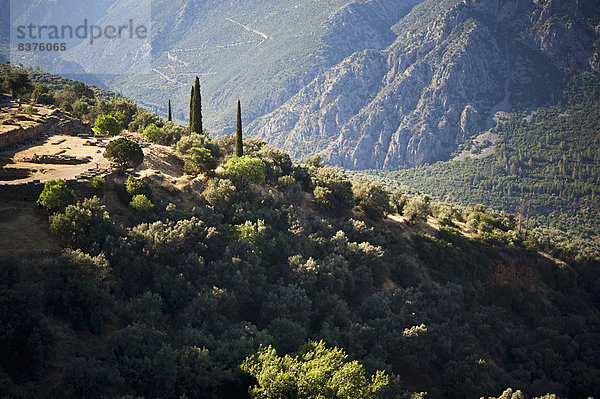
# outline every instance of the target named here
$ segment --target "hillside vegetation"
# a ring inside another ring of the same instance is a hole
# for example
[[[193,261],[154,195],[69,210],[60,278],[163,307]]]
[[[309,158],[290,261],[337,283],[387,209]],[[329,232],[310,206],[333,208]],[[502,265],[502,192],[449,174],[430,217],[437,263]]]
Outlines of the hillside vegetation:
[[[34,210],[22,204],[0,212],[7,231],[28,230],[14,237],[32,238],[44,246],[18,258],[19,253],[0,258],[0,347],[0,393],[8,398],[123,398],[127,397],[166,398],[377,398],[426,398],[501,397],[540,397],[551,391],[561,397],[599,396],[600,364],[600,259],[587,253],[563,251],[551,243],[542,248],[513,214],[491,212],[483,206],[462,207],[435,202],[425,195],[390,194],[381,184],[349,179],[315,157],[298,165],[286,153],[257,139],[245,139],[238,157],[235,136],[211,137],[165,121],[125,100],[97,101],[87,85],[73,84],[46,91],[11,70],[0,83],[24,99],[47,98],[61,107],[72,107],[69,97],[89,107],[81,116],[95,122],[114,119],[121,130],[126,124],[131,132],[110,142],[104,155],[138,167],[128,176],[118,173],[106,181],[96,178],[92,184],[99,196],[70,204],[72,192],[60,181],[45,184],[61,200],[49,202],[45,193],[39,203],[52,211]],[[165,145],[149,144],[142,137]]]
[[[570,81],[564,94],[564,102],[552,107],[541,108],[529,113],[521,112],[509,114],[505,120],[497,124],[493,131],[499,135],[492,155],[486,158],[444,162],[389,173],[372,170],[373,175],[385,178],[391,188],[405,187],[462,204],[485,204],[494,208],[522,214],[525,219],[529,214],[538,226],[562,231],[586,240],[598,249],[600,245],[598,234],[600,230],[600,179],[600,160],[598,127],[600,123],[600,79],[594,74],[582,74]],[[472,153],[478,152],[477,148],[471,148]]]
[[[301,391],[325,392],[332,397],[410,397],[411,392],[428,392],[427,398],[451,398],[499,395],[508,386],[522,389],[528,397],[552,392],[571,398],[598,394],[600,335],[598,261],[553,260],[523,247],[512,216],[486,214],[482,208],[462,209],[433,204],[423,197],[394,197],[392,205],[405,216],[382,220],[376,211],[370,219],[357,209],[371,209],[364,193],[373,192],[314,161],[295,166],[286,154],[254,139],[245,142],[243,157],[234,162],[224,162],[233,155],[234,137],[217,140],[225,170],[214,177],[196,179],[180,190],[159,174],[145,180],[117,178],[107,185],[103,199],[89,199],[49,215],[49,229],[65,248],[53,257],[30,260],[4,259],[0,261],[2,325],[11,326],[0,339],[6,351],[2,358],[1,391],[12,397],[183,397],[245,397],[250,387],[254,397],[316,397]],[[141,196],[153,206],[140,208],[130,199]],[[345,381],[344,389],[328,382],[330,377]],[[316,383],[304,373],[324,377],[323,384]]]

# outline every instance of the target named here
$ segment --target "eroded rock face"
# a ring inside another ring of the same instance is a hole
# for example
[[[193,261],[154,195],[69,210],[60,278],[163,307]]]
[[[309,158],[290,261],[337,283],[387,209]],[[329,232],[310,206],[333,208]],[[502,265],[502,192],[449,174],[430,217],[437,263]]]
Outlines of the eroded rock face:
[[[299,158],[320,151],[331,163],[354,169],[373,168],[394,169],[447,159],[460,143],[490,127],[491,118],[496,112],[543,105],[557,101],[563,77],[560,68],[600,70],[600,30],[597,24],[600,5],[590,0],[523,0],[517,1],[495,0],[467,0],[444,6],[443,2],[428,0],[415,7],[411,13],[395,25],[396,40],[384,50],[368,50],[357,52],[329,70],[321,74],[275,111],[256,120],[249,127],[250,134],[265,139]],[[423,12],[424,7],[434,7],[427,13]]]

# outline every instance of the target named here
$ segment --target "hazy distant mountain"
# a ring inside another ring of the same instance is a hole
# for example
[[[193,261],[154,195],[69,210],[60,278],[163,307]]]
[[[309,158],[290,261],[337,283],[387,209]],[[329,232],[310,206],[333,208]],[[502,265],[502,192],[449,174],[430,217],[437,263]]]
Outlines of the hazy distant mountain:
[[[205,125],[212,131],[226,131],[234,126],[236,100],[241,98],[246,123],[275,109],[287,101],[317,76],[355,52],[368,48],[383,50],[393,42],[396,35],[390,28],[421,0],[339,0],[300,2],[291,0],[234,2],[186,0],[152,1],[152,28],[151,69],[144,75],[123,75],[103,78],[106,85],[159,112],[165,112],[167,97],[172,99],[175,117],[181,121],[187,119],[189,104],[189,92],[194,76],[199,75],[201,79]],[[95,65],[106,65],[106,48],[81,45],[73,51],[77,57],[86,57]],[[116,19],[121,12],[117,6],[129,0],[118,0],[99,23]],[[134,15],[144,11],[143,6],[132,1],[125,11]],[[118,68],[137,64],[134,56],[124,56]],[[127,54],[129,49],[119,48],[120,53]]]
[[[265,139],[300,157],[321,150],[332,163],[351,168],[392,168],[416,165],[447,158],[464,140],[491,127],[491,118],[496,112],[538,106],[557,101],[565,71],[590,69],[600,73],[600,3],[590,0],[507,1],[495,0],[466,1],[428,0],[415,7],[413,11],[394,26],[397,36],[392,45],[381,51],[365,50],[357,52],[317,77],[277,110],[254,121],[249,128],[252,134]]]
[[[593,0],[339,0],[300,2],[291,0],[228,2],[213,0],[160,0],[150,1],[109,0],[93,7],[101,25],[152,13],[151,43],[141,47],[131,41],[106,41],[93,44],[82,43],[65,54],[66,62],[81,60],[94,71],[102,71],[92,83],[120,92],[152,110],[166,115],[167,98],[172,100],[175,119],[187,123],[190,87],[196,74],[201,77],[205,126],[214,133],[231,132],[234,126],[236,100],[241,98],[247,135],[263,138],[300,158],[320,151],[330,162],[350,168],[396,168],[447,159],[459,144],[491,127],[496,112],[532,108],[558,101],[565,75],[578,70],[600,71],[600,3]],[[60,7],[45,7],[35,2],[22,13],[61,13],[76,19],[76,12]]]

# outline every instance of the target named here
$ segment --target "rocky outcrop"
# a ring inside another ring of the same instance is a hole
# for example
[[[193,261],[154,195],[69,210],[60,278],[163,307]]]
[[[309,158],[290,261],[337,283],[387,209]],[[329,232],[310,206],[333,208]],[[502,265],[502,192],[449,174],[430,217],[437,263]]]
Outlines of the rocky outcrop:
[[[331,163],[354,169],[407,167],[447,159],[460,143],[490,127],[490,119],[496,112],[542,105],[557,101],[563,79],[560,68],[568,67],[573,70],[598,69],[599,31],[590,17],[600,15],[600,6],[590,0],[551,0],[543,1],[467,0],[456,3],[428,0],[415,7],[413,11],[393,27],[397,35],[394,42],[384,50],[368,50],[357,52],[329,70],[321,74],[275,111],[256,120],[248,128],[250,135],[263,138],[300,158],[320,151]]]

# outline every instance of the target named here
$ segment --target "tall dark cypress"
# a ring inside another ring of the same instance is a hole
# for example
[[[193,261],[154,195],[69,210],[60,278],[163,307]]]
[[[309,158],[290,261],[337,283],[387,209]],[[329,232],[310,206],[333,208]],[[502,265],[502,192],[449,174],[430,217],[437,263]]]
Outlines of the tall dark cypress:
[[[171,106],[171,102],[169,98],[168,103],[168,121],[172,121],[172,115]]]
[[[194,100],[194,86],[192,86],[191,89],[190,103],[189,120],[189,128],[191,134],[193,131],[193,124],[194,114],[193,110]]]
[[[193,98],[192,96],[193,104],[193,117],[191,127],[192,125],[192,132],[201,133],[203,132],[202,120],[201,101],[201,95],[200,88],[199,79],[197,76],[196,78],[193,90]]]
[[[241,105],[240,100],[238,100],[237,105],[237,115],[236,138],[236,156],[238,157],[242,157],[243,155],[243,143],[242,126],[241,109]]]

